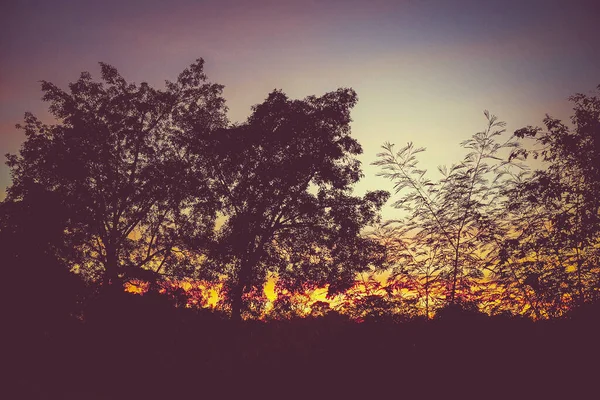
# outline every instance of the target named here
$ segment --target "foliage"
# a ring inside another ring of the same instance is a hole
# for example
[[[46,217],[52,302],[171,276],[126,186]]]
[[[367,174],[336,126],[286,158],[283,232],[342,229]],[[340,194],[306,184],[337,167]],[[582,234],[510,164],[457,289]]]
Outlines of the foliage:
[[[350,113],[358,98],[351,88],[293,101],[280,91],[271,92],[264,102],[255,106],[245,123],[228,124],[221,85],[208,83],[200,58],[162,89],[127,83],[112,66],[101,63],[101,81],[96,81],[86,72],[65,91],[44,80],[42,90],[56,123],[46,125],[28,112],[21,127],[27,137],[18,155],[7,155],[13,181],[0,205],[0,252],[10,282],[27,283],[27,291],[16,285],[5,290],[3,304],[17,303],[25,315],[33,316],[32,332],[45,331],[53,321],[78,314],[85,305],[93,316],[94,303],[113,320],[130,318],[128,312],[119,315],[120,304],[136,303],[122,288],[142,294],[147,326],[154,309],[167,316],[174,309],[212,308],[238,319],[293,320],[297,317],[332,318],[341,314],[354,321],[396,322],[436,315],[445,321],[481,315],[526,315],[535,319],[585,314],[598,303],[600,292],[600,96],[577,94],[569,99],[575,104],[571,127],[546,115],[543,129],[529,126],[500,142],[505,125],[486,111],[487,128],[460,144],[468,152],[460,163],[438,168],[441,177],[434,181],[418,165],[418,154],[425,150],[409,143],[398,151],[387,142],[377,162],[383,176],[392,181],[397,199],[393,206],[405,213],[405,218],[380,224],[379,211],[390,195],[384,191],[367,192],[364,196],[352,196],[353,185],[363,178],[358,157],[363,150],[350,131]],[[276,299],[269,303],[263,285],[274,276]],[[530,157],[541,160],[546,168],[530,172],[523,164]],[[21,325],[19,308],[5,313],[8,320]],[[316,300],[315,291],[327,290],[327,301]],[[99,292],[82,281],[103,283]]]
[[[531,306],[538,314],[542,313],[548,316],[559,316],[570,308],[598,300],[600,283],[600,176],[600,100],[597,95],[576,94],[569,99],[575,104],[571,127],[548,115],[544,120],[545,129],[530,126],[516,131],[514,135],[524,141],[533,140],[533,149],[522,148],[514,153],[513,157],[527,156],[543,159],[546,168],[522,177],[512,187],[507,217],[514,226],[514,235],[505,241],[503,263],[497,273],[506,283],[509,274],[526,285]]]
[[[332,294],[351,286],[355,273],[377,263],[379,246],[371,240],[360,235],[362,229],[377,220],[379,210],[389,195],[382,191],[368,193],[363,197],[351,196],[351,186],[361,178],[360,164],[355,158],[362,150],[358,142],[350,136],[350,111],[358,99],[352,89],[341,89],[319,97],[311,96],[303,100],[290,100],[280,91],[273,91],[263,103],[253,107],[253,112],[245,123],[211,133],[205,141],[198,141],[197,153],[215,155],[207,160],[207,169],[212,177],[211,188],[221,202],[220,216],[222,222],[211,257],[216,273],[226,276],[226,293],[231,302],[232,318],[238,319],[246,306],[244,299],[249,292],[260,292],[269,274],[277,274],[280,287],[295,292],[328,284]]]
[[[65,91],[46,81],[42,81],[43,99],[49,103],[49,110],[58,122],[53,125],[44,124],[30,113],[25,114],[24,130],[26,139],[18,155],[7,155],[13,183],[8,189],[7,202],[17,202],[35,196],[37,187],[52,193],[66,211],[64,237],[79,237],[78,256],[67,260],[72,268],[93,280],[117,281],[127,277],[148,278],[151,274],[142,272],[145,268],[155,272],[176,274],[190,265],[188,248],[200,249],[213,230],[215,214],[215,202],[206,186],[206,175],[189,151],[190,129],[199,134],[226,125],[224,101],[221,96],[222,86],[208,83],[203,72],[203,60],[199,59],[179,75],[176,82],[167,82],[164,90],[156,89],[144,82],[139,85],[126,82],[112,66],[101,63],[102,82],[96,82],[87,71]]]
[[[72,316],[79,316],[82,309],[82,300],[87,291],[80,279],[69,272],[64,266],[63,260],[74,257],[73,247],[75,243],[64,240],[62,233],[65,228],[63,216],[68,212],[53,193],[44,191],[41,187],[35,187],[35,194],[22,201],[5,201],[0,204],[0,258],[2,262],[3,286],[0,297],[0,306],[3,322],[7,328],[12,327],[7,334],[15,333],[14,328],[19,327],[19,333],[37,333],[50,330],[62,324]]]
[[[384,151],[378,155],[379,159],[375,164],[382,168],[380,175],[393,181],[395,193],[401,195],[393,206],[409,214],[404,220],[388,222],[382,226],[378,235],[388,242],[389,259],[394,265],[393,276],[408,276],[420,286],[428,316],[430,297],[441,295],[444,302],[451,304],[459,303],[465,300],[472,286],[484,277],[485,273],[495,262],[498,250],[498,242],[506,230],[499,218],[502,213],[501,203],[505,178],[513,165],[501,158],[503,151],[518,146],[513,138],[498,143],[497,138],[504,132],[504,124],[485,111],[488,127],[460,145],[469,151],[463,161],[448,168],[439,167],[442,178],[435,182],[426,177],[426,171],[418,168],[417,155],[425,150],[409,143],[396,153],[393,145],[388,143],[383,146]],[[431,289],[432,285],[443,285],[444,290],[435,294]]]
[[[382,276],[378,276],[372,274],[361,274],[361,278],[356,281],[353,287],[348,290],[341,296],[335,309],[341,313],[348,316],[351,320],[359,322],[398,322],[407,321],[417,316],[418,314],[417,298],[413,295],[409,294],[408,296],[401,290],[405,288],[396,280],[390,280],[384,281]]]

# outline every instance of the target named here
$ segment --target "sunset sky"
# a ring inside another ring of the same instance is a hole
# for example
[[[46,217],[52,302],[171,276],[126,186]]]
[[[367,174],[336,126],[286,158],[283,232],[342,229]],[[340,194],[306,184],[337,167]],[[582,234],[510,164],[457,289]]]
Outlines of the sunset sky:
[[[359,102],[353,113],[353,133],[363,146],[364,179],[357,187],[357,191],[392,188],[388,182],[375,176],[377,169],[370,165],[383,142],[389,141],[400,146],[410,140],[428,149],[422,158],[422,165],[430,169],[459,160],[463,154],[457,144],[485,126],[484,108],[507,122],[508,133],[527,124],[540,125],[545,113],[565,119],[570,115],[567,97],[576,92],[588,93],[600,83],[600,9],[594,0],[550,1],[416,1],[398,0],[342,1],[192,0],[80,1],[21,0],[4,3],[0,17],[0,153],[17,152],[25,136],[14,128],[26,110],[49,122],[46,106],[41,101],[40,80],[48,80],[62,87],[77,79],[82,70],[99,77],[99,60],[114,65],[127,80],[162,86],[165,79],[175,80],[178,73],[197,58],[204,57],[209,80],[225,85],[230,121],[243,121],[249,114],[251,105],[261,102],[275,87],[295,98],[322,94],[340,87],[352,87],[358,92]],[[11,178],[5,165],[0,166],[0,200]],[[394,217],[394,211],[387,207],[384,217]]]

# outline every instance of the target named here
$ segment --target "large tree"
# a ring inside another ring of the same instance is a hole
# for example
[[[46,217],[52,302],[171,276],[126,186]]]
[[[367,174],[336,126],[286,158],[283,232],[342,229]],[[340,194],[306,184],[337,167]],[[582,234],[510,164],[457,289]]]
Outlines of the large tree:
[[[511,191],[511,201],[508,216],[512,222],[513,234],[506,242],[502,262],[497,273],[510,292],[519,281],[526,286],[527,306],[532,309],[540,316],[557,316],[574,306],[598,300],[600,283],[600,146],[600,98],[596,95],[577,94],[569,98],[574,105],[574,113],[571,119],[571,126],[549,116],[544,119],[545,128],[529,126],[516,131],[514,136],[533,143],[518,150],[513,156],[529,156],[542,159],[545,169],[537,170],[516,182]]]
[[[165,89],[157,89],[144,82],[138,85],[126,82],[112,66],[101,63],[101,82],[95,81],[87,71],[65,91],[46,81],[42,82],[43,99],[49,103],[49,110],[56,120],[54,124],[44,124],[29,112],[25,116],[25,123],[19,127],[25,131],[26,139],[18,155],[7,155],[13,183],[8,189],[6,202],[19,203],[37,195],[39,187],[57,201],[65,212],[64,240],[78,236],[78,256],[65,260],[69,266],[94,279],[115,282],[125,277],[139,275],[139,271],[176,272],[182,267],[190,265],[185,249],[191,245],[198,249],[214,231],[215,202],[208,188],[205,171],[198,167],[197,155],[189,151],[189,143],[194,139],[189,132],[199,135],[226,125],[224,100],[221,96],[222,86],[208,82],[203,70],[203,60],[199,59],[180,74],[175,82],[167,81]]]
[[[223,202],[221,225],[213,255],[217,271],[226,277],[226,290],[233,318],[239,320],[253,298],[259,295],[270,272],[277,275],[279,288],[295,292],[318,286],[328,286],[331,294],[351,286],[355,273],[380,263],[380,249],[373,241],[361,236],[361,229],[378,219],[378,211],[389,195],[381,191],[368,193],[363,197],[351,196],[352,187],[362,176],[359,161],[354,157],[362,152],[361,146],[350,134],[350,111],[358,99],[352,89],[341,89],[319,97],[311,96],[303,100],[291,100],[281,91],[273,91],[264,102],[254,107],[251,115],[245,123],[211,134],[211,139],[199,144],[198,152],[216,155],[208,166],[213,178],[213,189]]]

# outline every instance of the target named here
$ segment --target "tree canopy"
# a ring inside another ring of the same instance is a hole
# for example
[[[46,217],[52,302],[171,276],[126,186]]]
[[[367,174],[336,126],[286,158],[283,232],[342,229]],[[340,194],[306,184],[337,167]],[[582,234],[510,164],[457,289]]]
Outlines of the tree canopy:
[[[355,273],[374,265],[381,265],[378,254],[383,252],[374,241],[361,236],[361,230],[377,220],[379,210],[388,197],[385,191],[370,192],[363,197],[351,196],[352,185],[361,178],[360,164],[354,157],[362,152],[360,144],[350,136],[350,111],[357,101],[356,93],[350,89],[340,89],[320,97],[312,96],[302,100],[291,100],[281,91],[273,91],[264,102],[253,107],[253,112],[245,123],[213,132],[199,149],[200,153],[212,154],[207,167],[213,177],[212,188],[222,201],[223,224],[218,232],[215,256],[219,268],[228,276],[227,289],[234,317],[238,317],[244,306],[244,297],[251,293],[257,297],[269,273],[277,274],[279,287],[291,291],[305,290],[311,287],[329,285],[329,291],[333,294],[352,284]]]
[[[45,124],[28,112],[21,127],[27,136],[19,155],[7,155],[13,179],[5,204],[23,204],[43,191],[53,198],[61,208],[60,241],[69,243],[74,252],[63,260],[65,267],[79,273],[88,280],[120,288],[123,281],[139,278],[152,281],[164,275],[201,278],[215,282],[224,280],[227,303],[235,319],[250,308],[249,301],[261,303],[261,290],[268,276],[276,273],[280,289],[296,292],[310,288],[327,286],[331,296],[351,286],[356,272],[383,265],[380,245],[362,235],[362,230],[377,220],[379,211],[388,196],[384,191],[371,192],[362,197],[351,195],[352,187],[362,176],[357,156],[363,149],[350,134],[350,113],[358,98],[351,88],[292,101],[281,91],[273,91],[263,103],[253,107],[251,116],[243,124],[228,124],[221,85],[208,83],[201,58],[183,71],[175,82],[166,82],[165,89],[156,89],[145,83],[127,83],[114,67],[101,63],[101,82],[95,81],[87,71],[65,91],[48,82],[42,82],[43,97],[57,123]]]
[[[18,202],[34,195],[37,186],[54,194],[68,212],[64,236],[79,236],[78,257],[69,260],[70,266],[93,279],[103,278],[107,282],[134,276],[145,270],[174,272],[190,265],[183,250],[192,238],[196,248],[214,232],[215,204],[210,191],[206,189],[206,173],[197,168],[189,150],[189,134],[191,125],[197,134],[226,125],[224,100],[221,96],[222,86],[208,82],[203,70],[203,60],[199,59],[181,73],[175,82],[167,82],[164,90],[156,89],[144,82],[139,85],[126,82],[112,66],[101,63],[101,82],[94,81],[87,71],[65,91],[46,81],[42,82],[43,99],[49,103],[49,110],[56,119],[55,125],[44,124],[29,112],[25,116],[25,123],[21,127],[27,137],[18,155],[7,155],[13,183],[8,189],[6,202]]]
[[[598,301],[600,246],[600,101],[597,95],[575,94],[572,127],[547,115],[544,128],[525,127],[503,140],[505,124],[486,111],[487,127],[460,144],[467,155],[449,167],[439,166],[439,179],[432,179],[418,164],[419,149],[410,142],[398,151],[388,142],[375,164],[391,182],[397,198],[393,206],[405,212],[406,218],[381,223],[379,213],[389,196],[383,189],[356,196],[352,188],[363,176],[358,158],[363,149],[351,133],[351,112],[359,98],[349,87],[295,101],[279,90],[272,91],[263,102],[252,107],[248,120],[233,124],[227,120],[223,86],[208,81],[201,58],[160,89],[127,82],[114,67],[101,63],[98,82],[86,71],[65,90],[43,80],[41,92],[55,121],[45,124],[29,112],[21,126],[26,138],[18,155],[7,155],[13,181],[0,208],[1,257],[10,264],[12,279],[35,283],[37,293],[46,293],[44,281],[65,289],[55,308],[65,315],[76,309],[65,304],[76,300],[83,289],[68,271],[75,272],[94,288],[123,290],[143,281],[151,291],[177,295],[176,305],[188,307],[191,294],[204,290],[196,304],[208,305],[211,290],[219,292],[219,306],[235,319],[264,316],[267,304],[276,319],[294,313],[317,316],[340,311],[357,320],[399,321],[423,314],[428,318],[442,308],[531,315],[534,319],[563,316],[568,310]],[[33,310],[41,297],[26,298],[12,290],[7,297],[19,298]],[[524,165],[529,156],[543,160],[544,169],[531,171]],[[271,278],[277,298],[269,305],[264,288]],[[182,277],[192,281],[193,292],[175,287]],[[310,296],[318,291],[326,291],[319,299]]]
[[[542,309],[545,316],[558,316],[573,307],[598,300],[600,283],[599,267],[600,255],[600,162],[600,98],[596,95],[577,94],[568,98],[574,105],[571,126],[547,115],[544,121],[545,129],[529,126],[516,131],[514,135],[526,143],[532,141],[529,146],[518,149],[511,157],[533,157],[542,159],[545,168],[521,177],[511,187],[506,219],[513,225],[513,235],[506,239],[503,252],[503,261],[498,269],[500,279],[507,285],[507,293],[511,293],[516,282],[526,286],[529,301],[528,308],[539,315]]]

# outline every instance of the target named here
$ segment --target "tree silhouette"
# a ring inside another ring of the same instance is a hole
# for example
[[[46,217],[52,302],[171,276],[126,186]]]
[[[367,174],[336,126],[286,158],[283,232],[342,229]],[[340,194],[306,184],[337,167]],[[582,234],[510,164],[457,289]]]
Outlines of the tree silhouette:
[[[502,213],[503,180],[511,165],[500,157],[503,150],[516,147],[516,141],[511,138],[504,142],[497,142],[497,138],[504,132],[504,124],[485,111],[488,127],[460,145],[468,151],[463,161],[448,168],[439,167],[442,178],[435,183],[426,177],[426,171],[418,168],[417,154],[425,150],[410,143],[396,152],[392,144],[387,143],[374,164],[383,167],[380,175],[392,180],[396,194],[403,194],[393,205],[409,214],[401,221],[388,221],[383,228],[389,230],[379,234],[395,240],[394,248],[390,248],[397,263],[393,275],[402,277],[410,274],[422,286],[428,314],[432,286],[442,283],[445,288],[439,295],[450,305],[468,302],[471,289],[484,277],[484,272],[494,264],[499,250],[498,242],[503,236],[506,229],[499,217]]]
[[[77,245],[76,237],[64,235],[66,210],[55,194],[38,186],[29,188],[34,192],[23,201],[5,201],[0,203],[0,260],[2,260],[4,285],[1,296],[2,319],[8,335],[27,335],[50,331],[63,325],[72,315],[81,312],[80,301],[85,289],[80,279],[71,273],[64,265],[64,260],[71,259],[76,255],[72,248]]]
[[[388,288],[398,290],[406,289],[412,292],[416,292],[426,318],[431,318],[433,310],[443,305],[443,300],[440,295],[445,292],[445,284],[441,278],[442,264],[438,264],[436,256],[439,249],[431,240],[425,246],[412,239],[410,228],[402,224],[393,224],[387,223],[377,227],[371,235],[386,248],[386,264],[391,271],[391,275],[388,279]]]
[[[516,131],[515,136],[524,140],[531,137],[534,142],[529,151],[524,147],[514,152],[512,157],[529,156],[543,159],[546,168],[521,177],[512,188],[508,217],[514,227],[514,235],[505,242],[504,261],[499,270],[499,275],[507,286],[511,277],[517,276],[528,288],[529,302],[538,313],[541,307],[547,316],[559,316],[571,307],[598,300],[600,281],[600,246],[600,164],[600,98],[594,95],[577,94],[569,98],[574,104],[574,114],[571,118],[573,128],[548,115],[544,120],[546,130],[529,126]]]
[[[65,91],[48,82],[42,81],[43,97],[57,121],[52,125],[44,124],[30,113],[25,114],[24,130],[27,137],[18,155],[7,155],[13,183],[7,190],[7,202],[19,202],[36,195],[35,191],[38,186],[53,195],[66,211],[64,235],[85,238],[77,243],[78,257],[70,259],[71,268],[94,280],[101,278],[107,283],[138,275],[146,270],[175,273],[183,267],[189,267],[187,245],[200,249],[205,238],[212,236],[215,216],[215,201],[207,188],[206,175],[190,152],[191,130],[196,136],[226,125],[224,101],[221,96],[222,86],[209,83],[203,71],[203,60],[199,59],[179,75],[176,82],[167,81],[165,90],[156,89],[144,82],[139,85],[126,82],[112,66],[101,63],[102,82],[95,82],[87,71]]]
[[[367,273],[363,273],[356,281],[354,286],[341,294],[335,308],[346,315],[354,321],[365,322],[397,322],[406,321],[417,316],[418,310],[417,303],[418,297],[411,295],[405,296],[401,291],[407,286],[401,286],[398,280],[392,279],[385,280],[379,274]]]
[[[350,286],[355,274],[377,260],[378,244],[360,235],[361,229],[377,219],[379,210],[387,198],[387,193],[382,191],[367,193],[363,198],[350,195],[352,185],[361,178],[360,164],[354,157],[362,152],[361,145],[350,136],[350,111],[357,101],[356,93],[349,89],[340,89],[319,97],[311,96],[303,100],[290,100],[280,91],[273,91],[263,103],[253,107],[253,112],[245,123],[214,133],[198,147],[199,153],[213,154],[207,167],[213,177],[211,189],[222,201],[222,221],[213,255],[216,270],[227,277],[226,290],[230,303],[232,318],[238,320],[252,296],[259,294],[269,273],[277,273],[279,286],[294,292],[317,286],[329,285],[330,292],[334,293]]]

